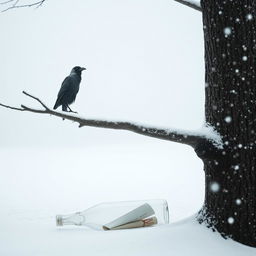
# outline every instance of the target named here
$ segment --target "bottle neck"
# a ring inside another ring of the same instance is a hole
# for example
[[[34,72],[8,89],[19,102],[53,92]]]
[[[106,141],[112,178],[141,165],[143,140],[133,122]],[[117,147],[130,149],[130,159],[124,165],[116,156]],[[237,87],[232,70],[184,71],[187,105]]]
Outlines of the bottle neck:
[[[84,224],[85,224],[85,218],[80,212],[76,212],[78,213],[67,215],[57,215],[56,218],[56,224],[57,226],[70,225],[76,225],[80,226]]]

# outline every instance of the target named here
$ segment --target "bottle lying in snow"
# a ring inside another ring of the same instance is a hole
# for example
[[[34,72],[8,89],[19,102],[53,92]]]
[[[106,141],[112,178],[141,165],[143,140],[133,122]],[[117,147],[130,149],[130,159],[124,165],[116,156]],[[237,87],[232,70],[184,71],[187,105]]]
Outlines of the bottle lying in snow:
[[[98,230],[109,230],[128,229],[135,228],[152,226],[158,224],[169,224],[169,216],[168,205],[166,201],[161,199],[157,199],[155,200],[133,201],[129,201],[106,203],[102,203],[94,206],[86,210],[81,212],[77,212],[73,214],[65,215],[56,215],[56,226],[70,225],[85,226]]]

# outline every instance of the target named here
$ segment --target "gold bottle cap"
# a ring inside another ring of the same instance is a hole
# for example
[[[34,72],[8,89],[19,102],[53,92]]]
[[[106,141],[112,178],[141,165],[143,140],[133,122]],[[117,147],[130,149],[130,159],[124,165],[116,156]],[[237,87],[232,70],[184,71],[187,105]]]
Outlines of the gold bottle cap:
[[[63,222],[62,215],[57,215],[56,218],[56,225],[59,226],[63,226]]]

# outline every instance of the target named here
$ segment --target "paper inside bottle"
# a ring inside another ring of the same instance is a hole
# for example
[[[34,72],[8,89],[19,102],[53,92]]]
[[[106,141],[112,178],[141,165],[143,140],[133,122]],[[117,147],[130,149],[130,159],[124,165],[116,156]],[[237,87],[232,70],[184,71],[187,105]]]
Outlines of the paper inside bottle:
[[[154,215],[155,213],[152,207],[147,203],[146,203],[142,205],[133,210],[106,224],[103,227],[104,230],[109,230],[126,229],[142,227],[151,226],[157,224],[157,219]],[[151,218],[147,218],[150,217],[151,215]]]

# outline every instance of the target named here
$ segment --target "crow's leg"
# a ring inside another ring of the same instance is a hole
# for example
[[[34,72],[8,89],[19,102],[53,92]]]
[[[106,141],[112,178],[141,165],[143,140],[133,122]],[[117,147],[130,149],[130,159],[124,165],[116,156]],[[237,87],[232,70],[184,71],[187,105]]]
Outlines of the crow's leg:
[[[67,112],[67,107],[69,106],[65,105],[62,105],[62,111]]]
[[[67,105],[62,105],[62,111],[67,112]],[[62,118],[62,120],[65,120],[65,118]]]
[[[67,107],[69,110],[69,112],[75,113],[79,113],[78,112],[72,111],[70,107],[67,105]]]

